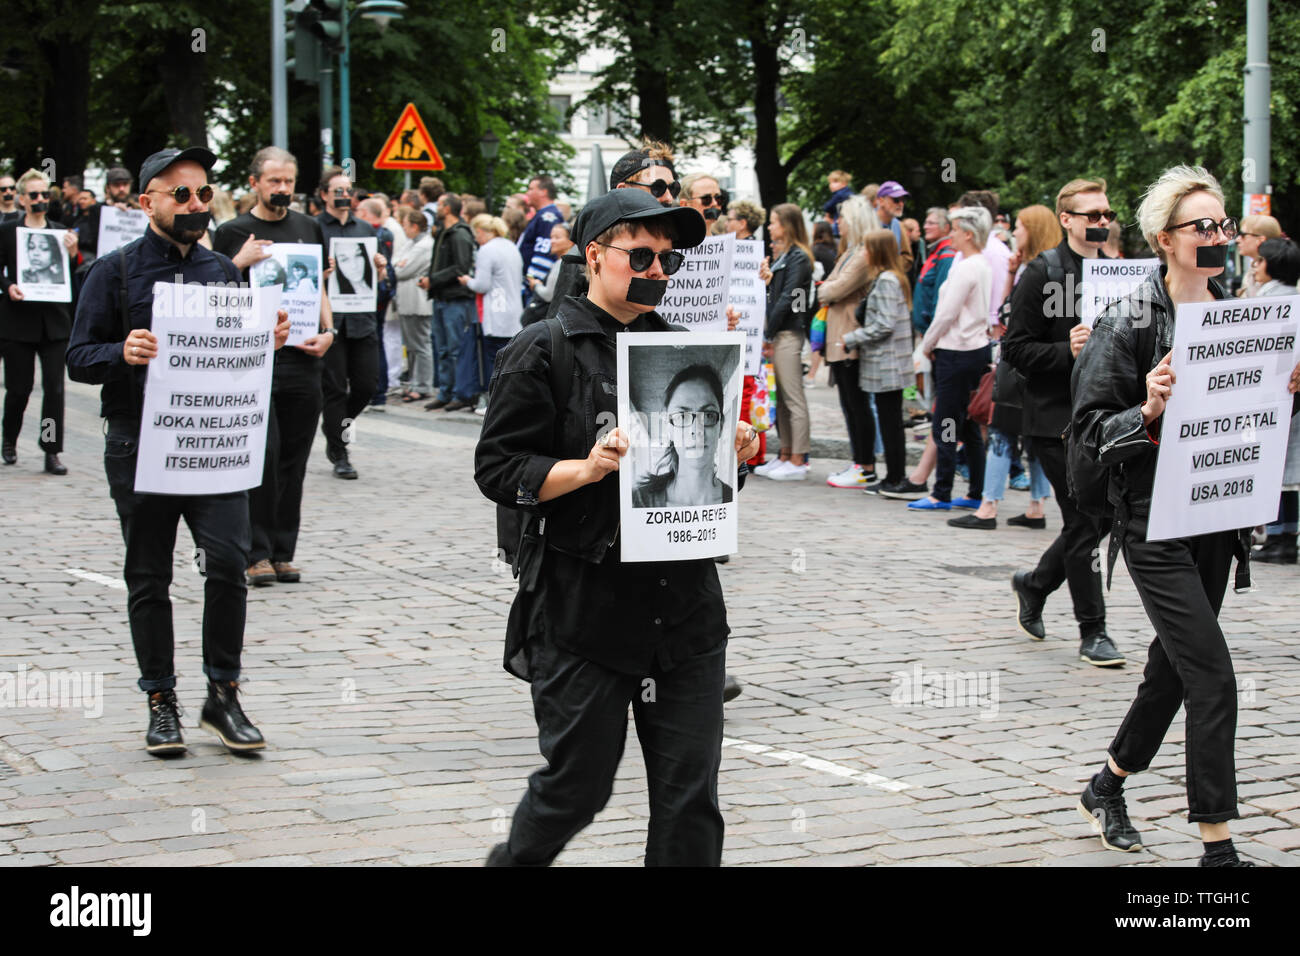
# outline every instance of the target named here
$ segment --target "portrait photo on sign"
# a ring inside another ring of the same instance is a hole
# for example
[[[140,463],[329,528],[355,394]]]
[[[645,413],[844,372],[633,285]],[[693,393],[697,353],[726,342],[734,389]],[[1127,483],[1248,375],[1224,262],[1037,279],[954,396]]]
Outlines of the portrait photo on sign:
[[[378,277],[374,262],[378,241],[372,237],[357,239],[335,237],[331,240],[330,253],[335,261],[335,268],[330,277],[328,290],[334,310],[341,313],[374,311],[376,307]]]
[[[287,280],[285,267],[273,251],[271,256],[253,265],[249,271],[253,286],[262,287],[275,285],[286,286]]]
[[[667,560],[707,557],[728,553],[735,548],[735,500],[738,465],[734,446],[740,400],[744,333],[675,332],[619,336],[619,421],[629,440],[629,450],[620,467],[620,493],[626,514],[623,525],[623,560]],[[654,509],[654,515],[635,517],[643,509]]]
[[[285,287],[285,292],[294,292],[315,293],[319,288],[318,262],[315,258],[293,254],[286,256],[286,265],[287,279]]]
[[[16,233],[18,283],[26,301],[71,302],[71,279],[66,248],[62,243],[63,230],[41,230],[18,227]]]

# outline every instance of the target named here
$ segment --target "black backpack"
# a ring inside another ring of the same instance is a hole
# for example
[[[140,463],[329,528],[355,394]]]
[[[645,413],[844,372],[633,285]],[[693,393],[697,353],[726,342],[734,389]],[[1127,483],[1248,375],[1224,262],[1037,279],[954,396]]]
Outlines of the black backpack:
[[[546,519],[520,509],[497,505],[497,552],[500,559],[510,564],[514,577],[519,578],[525,559],[534,566],[541,555]],[[558,455],[561,449],[562,422],[572,385],[574,362],[573,348],[556,318],[544,319],[550,336],[551,354],[549,375],[552,395],[557,412],[554,427],[551,451]]]

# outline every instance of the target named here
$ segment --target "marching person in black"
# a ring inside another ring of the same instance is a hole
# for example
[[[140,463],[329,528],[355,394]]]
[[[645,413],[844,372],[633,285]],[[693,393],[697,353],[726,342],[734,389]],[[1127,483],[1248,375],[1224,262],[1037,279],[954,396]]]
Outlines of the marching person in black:
[[[1065,184],[1057,195],[1056,211],[1065,235],[1061,243],[1028,263],[1011,296],[1011,320],[1002,342],[1002,354],[1008,364],[1024,376],[1022,433],[1050,482],[1062,515],[1062,529],[1033,570],[1013,573],[1011,586],[1018,600],[1018,626],[1032,639],[1042,641],[1046,635],[1041,613],[1049,595],[1067,582],[1080,632],[1080,660],[1102,667],[1122,666],[1126,660],[1106,633],[1105,607],[1097,549],[1105,532],[1101,516],[1082,512],[1067,487],[1065,444],[1061,437],[1070,419],[1069,373],[1074,364],[1072,345],[1085,343],[1090,330],[1078,318],[1083,258],[1097,258],[1108,236],[1106,225],[1116,219],[1105,194],[1106,182],[1078,179]]]
[[[1218,621],[1233,556],[1238,556],[1237,589],[1249,588],[1249,533],[1229,530],[1170,540],[1146,540],[1164,406],[1177,391],[1172,349],[1176,309],[1180,304],[1209,302],[1228,297],[1213,277],[1222,273],[1227,244],[1237,235],[1237,221],[1225,216],[1222,192],[1215,178],[1202,168],[1172,167],[1149,187],[1138,213],[1140,229],[1163,263],[1134,293],[1103,311],[1074,367],[1072,429],[1085,456],[1108,469],[1110,498],[1117,511],[1110,558],[1119,547],[1155,632],[1141,686],[1109,749],[1109,758],[1083,791],[1078,807],[1111,850],[1140,850],[1142,838],[1129,820],[1121,787],[1128,775],[1147,770],[1180,706],[1186,711],[1186,775],[1190,821],[1198,823],[1204,845],[1201,866],[1255,865],[1238,859],[1227,824],[1238,815],[1234,752],[1238,690],[1228,645]],[[1291,393],[1300,388],[1299,365],[1289,379]]]
[[[335,332],[328,297],[318,275],[314,279],[321,291],[320,332],[295,346],[276,352],[262,485],[249,491],[252,543],[247,574],[249,584],[263,586],[278,582],[293,583],[300,581],[301,570],[293,563],[300,522],[305,473],[322,406],[321,378],[322,358],[334,342]],[[298,172],[296,157],[279,147],[266,147],[253,156],[248,183],[258,199],[249,212],[221,225],[215,234],[213,250],[230,257],[247,281],[249,269],[270,256],[268,247],[277,242],[320,246],[322,267],[328,255],[319,221],[289,209]]]
[[[62,229],[62,224],[46,218],[51,189],[45,176],[33,168],[23,175],[17,183],[19,204],[25,214],[0,225],[0,353],[3,357],[5,388],[2,430],[0,434],[0,458],[7,466],[17,463],[17,440],[34,383],[34,365],[39,356],[42,384],[42,404],[38,444],[44,455],[44,472],[55,475],[67,475],[67,469],[58,458],[63,449],[64,415],[64,365],[72,321],[69,303],[25,301],[23,289],[25,278],[18,270],[17,228]],[[67,230],[62,238],[70,258],[69,267],[74,269],[80,260],[76,234]],[[42,253],[51,258],[50,245],[37,236],[42,241]]]
[[[97,258],[101,215],[104,206],[111,206],[123,211],[138,208],[131,200],[131,186],[133,181],[129,171],[122,167],[113,167],[107,170],[104,202],[96,204],[89,209],[79,226],[78,233],[79,247],[87,260]]]
[[[141,206],[151,219],[145,236],[94,262],[81,292],[68,354],[68,372],[75,381],[102,384],[101,413],[106,420],[105,470],[125,541],[124,577],[128,588],[128,617],[141,676],[137,685],[147,694],[150,716],[145,749],[159,755],[184,752],[175,687],[173,618],[169,596],[177,523],[184,516],[201,557],[205,596],[203,619],[203,669],[209,680],[200,726],[215,733],[230,750],[240,752],[264,748],[263,736],[244,714],[237,698],[246,609],[245,572],[250,544],[247,492],[190,496],[135,493],[134,484],[147,364],[158,355],[157,338],[151,331],[155,282],[238,283],[239,275],[231,260],[197,243],[206,232],[213,189],[206,178],[217,157],[203,147],[167,149],[149,156],[141,166]],[[274,346],[282,346],[291,329],[285,312],[279,312]]]
[[[376,312],[335,313],[333,319],[338,339],[325,355],[323,374],[323,409],[322,432],[326,438],[328,459],[332,462],[336,477],[355,480],[359,475],[350,461],[348,446],[352,425],[373,397],[379,370],[379,342]],[[352,182],[340,167],[327,167],[322,174],[319,191],[326,210],[315,218],[321,228],[327,256],[331,239],[376,237],[375,229],[352,214]],[[380,276],[384,274],[388,260],[376,251],[374,265]],[[336,267],[331,256],[330,268]]]
[[[585,255],[590,285],[587,296],[567,298],[554,318],[527,326],[498,356],[476,459],[476,481],[487,498],[528,516],[518,558],[520,586],[507,626],[505,665],[510,673],[531,681],[544,769],[535,772],[515,813],[508,841],[493,848],[488,865],[547,865],[607,802],[627,735],[627,707],[632,706],[647,768],[650,815],[645,861],[649,865],[719,865],[724,827],[716,796],[722,733],[722,694],[728,626],[722,593],[714,561],[622,563],[619,556],[619,503],[617,469],[629,443],[622,429],[610,428],[617,411],[616,338],[621,334],[674,330],[653,310],[683,258],[676,250],[700,244],[706,231],[700,215],[683,208],[666,209],[641,190],[616,190],[590,202],[577,220],[575,239]],[[758,441],[752,426],[741,422],[733,443],[739,462],[752,458]]]

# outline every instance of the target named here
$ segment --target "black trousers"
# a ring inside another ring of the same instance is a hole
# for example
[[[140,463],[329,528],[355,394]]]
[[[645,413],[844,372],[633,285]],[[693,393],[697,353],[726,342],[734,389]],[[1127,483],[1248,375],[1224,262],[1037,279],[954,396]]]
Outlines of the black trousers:
[[[322,360],[309,355],[296,348],[284,348],[276,356],[262,485],[249,491],[252,542],[250,565],[262,560],[278,563],[293,561],[299,529],[305,473],[322,406],[321,379]]]
[[[352,424],[371,400],[375,391],[378,372],[378,338],[374,333],[360,338],[349,338],[340,334],[325,355],[322,377],[323,407],[322,432],[327,442],[327,456],[332,463],[347,457]]]
[[[867,470],[875,470],[875,426],[867,394],[859,388],[859,361],[846,359],[828,364],[846,423],[854,462]]]
[[[42,391],[41,423],[38,432],[38,445],[45,453],[59,453],[63,451],[64,411],[64,383],[65,361],[68,343],[67,339],[51,340],[43,336],[39,344],[8,339],[0,343],[0,352],[3,356],[5,384],[2,432],[4,442],[16,444],[22,427],[24,414],[34,385],[35,363],[39,357],[41,369]]]
[[[724,832],[717,793],[723,722],[721,697],[725,673],[725,640],[715,649],[643,678],[621,674],[555,646],[544,639],[529,644],[532,689],[541,753],[548,765],[533,774],[514,815],[507,851],[516,865],[549,865],[573,836],[582,830],[607,803],[626,740],[628,707],[631,703],[647,772],[650,810],[645,865],[719,866]]]
[[[125,545],[124,576],[128,591],[128,615],[134,648],[141,674],[138,686],[145,692],[175,688],[173,615],[169,595],[173,571],[173,556],[179,519],[185,518],[197,550],[196,564],[205,578],[202,635],[203,672],[212,680],[238,680],[245,624],[247,589],[245,579],[250,542],[247,492],[200,496],[136,494],[134,490],[139,424],[110,421],[105,450],[105,470],[120,521]]]
[[[906,479],[906,435],[902,417],[903,401],[903,390],[872,393],[875,401],[886,465],[885,481],[894,482]]]
[[[968,417],[967,410],[971,396],[991,362],[991,347],[987,345],[977,349],[966,351],[934,349],[933,373],[935,396],[932,429],[937,451],[936,477],[932,491],[933,498],[940,501],[950,501],[957,461],[957,442],[964,442],[969,476],[968,498],[982,499],[985,453],[980,425]]]
[[[1227,531],[1184,539],[1147,542],[1141,534],[1126,534],[1123,544],[1125,560],[1141,600],[1156,633],[1138,692],[1108,751],[1120,769],[1134,773],[1147,770],[1181,704],[1185,709],[1185,757],[1190,822],[1219,823],[1238,817],[1234,752],[1237,709],[1237,688],[1230,653],[1217,619],[1225,594],[1237,532]]]
[[[1076,619],[1083,634],[1104,627],[1105,613],[1101,569],[1103,557],[1098,547],[1105,532],[1101,519],[1080,513],[1068,491],[1065,444],[1060,438],[1024,437],[1050,483],[1061,511],[1063,526],[1057,537],[1043,554],[1028,580],[1029,586],[1045,595],[1052,593],[1064,582],[1068,582]]]

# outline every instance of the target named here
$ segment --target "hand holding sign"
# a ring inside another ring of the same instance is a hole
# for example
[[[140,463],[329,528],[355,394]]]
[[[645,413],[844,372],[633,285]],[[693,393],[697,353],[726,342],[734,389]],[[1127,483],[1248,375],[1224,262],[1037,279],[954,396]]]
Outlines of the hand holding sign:
[[[1177,379],[1171,364],[1173,353],[1171,349],[1146,376],[1147,398],[1141,407],[1144,423],[1149,425],[1164,412],[1165,404],[1171,396],[1171,387]]]
[[[274,332],[274,347],[277,351],[284,345],[288,338],[292,327],[287,310],[281,309],[276,312],[277,323]]]
[[[78,234],[70,229],[63,234],[63,244],[67,249],[70,256],[76,255],[78,246]]]
[[[620,458],[627,453],[630,445],[627,435],[619,428],[615,428],[597,440],[584,463],[583,474],[586,483],[593,483],[601,480],[608,474],[618,470]]]
[[[145,329],[133,329],[124,342],[123,351],[124,360],[130,365],[147,365],[152,358],[156,357],[158,344],[156,336],[150,331]]]
[[[1293,371],[1288,384],[1288,390],[1292,393],[1300,392],[1300,363],[1296,367]]]
[[[257,240],[254,234],[250,234],[232,260],[237,269],[243,271],[271,256],[270,248],[274,243],[270,240]]]
[[[759,445],[759,434],[753,426],[741,421],[737,426],[735,445],[738,461],[742,462],[750,460],[757,454]]]
[[[1080,324],[1073,327],[1070,331],[1070,335],[1069,340],[1072,357],[1077,358],[1090,336],[1091,329],[1088,325]]]

